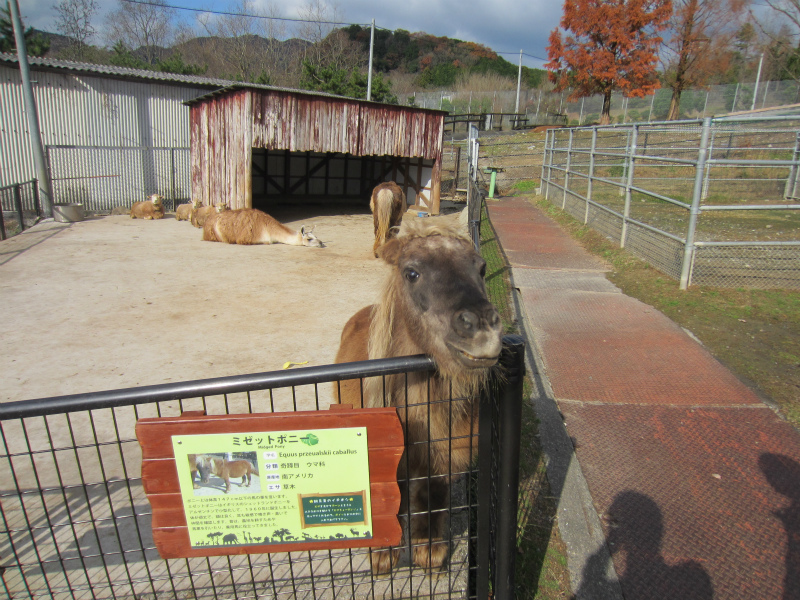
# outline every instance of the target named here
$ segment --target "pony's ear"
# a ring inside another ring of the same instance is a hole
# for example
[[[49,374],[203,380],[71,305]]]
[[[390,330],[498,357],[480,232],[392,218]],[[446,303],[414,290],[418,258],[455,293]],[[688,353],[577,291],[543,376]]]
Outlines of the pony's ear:
[[[391,265],[397,265],[398,263],[403,244],[398,239],[394,238],[381,245],[377,250],[377,255],[387,263]]]

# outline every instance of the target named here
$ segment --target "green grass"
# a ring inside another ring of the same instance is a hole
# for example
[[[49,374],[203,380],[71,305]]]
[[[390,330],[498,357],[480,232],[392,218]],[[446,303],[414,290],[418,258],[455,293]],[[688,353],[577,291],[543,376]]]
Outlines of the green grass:
[[[766,400],[775,404],[783,415],[796,426],[800,427],[800,299],[800,292],[793,290],[766,290],[732,289],[691,286],[689,290],[681,291],[677,282],[623,250],[615,243],[594,231],[542,198],[533,201],[558,223],[591,253],[606,260],[612,268],[607,277],[626,294],[656,308],[679,325],[692,332],[715,357]]]
[[[546,474],[546,465],[538,437],[538,422],[531,403],[526,401],[523,405],[520,456],[520,490],[518,508],[518,518],[516,576],[517,597],[533,600],[554,600],[570,598],[569,575],[566,565],[566,549],[556,526],[557,502],[551,493]],[[489,298],[501,315],[504,333],[519,333],[519,327],[512,299],[512,292],[509,274],[510,269],[483,207],[481,228],[481,254],[487,263],[486,282]],[[524,398],[530,398],[533,391],[533,383],[526,377],[523,394]]]

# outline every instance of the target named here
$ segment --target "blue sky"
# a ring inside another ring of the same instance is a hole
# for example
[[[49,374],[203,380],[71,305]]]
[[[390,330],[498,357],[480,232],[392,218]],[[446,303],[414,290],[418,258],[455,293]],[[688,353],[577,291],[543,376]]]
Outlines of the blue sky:
[[[327,5],[336,7],[337,21],[368,25],[374,18],[377,27],[393,30],[402,29],[412,32],[422,31],[437,36],[445,36],[486,45],[514,64],[518,63],[520,49],[523,53],[523,65],[531,67],[541,67],[546,60],[546,46],[550,31],[556,27],[561,16],[563,0],[478,0],[466,3],[453,0],[411,0],[379,2],[372,0],[330,0]],[[26,25],[54,32],[56,11],[52,7],[59,0],[19,0],[20,10]],[[170,5],[217,10],[234,10],[235,2],[199,0],[166,0]],[[308,0],[285,0],[276,4],[281,17],[299,19]],[[97,0],[101,15],[95,26],[102,30],[103,16],[114,9],[120,0]],[[266,10],[268,2],[264,0],[254,0],[253,6]],[[190,20],[197,13],[178,11]],[[98,39],[93,43],[103,43]]]

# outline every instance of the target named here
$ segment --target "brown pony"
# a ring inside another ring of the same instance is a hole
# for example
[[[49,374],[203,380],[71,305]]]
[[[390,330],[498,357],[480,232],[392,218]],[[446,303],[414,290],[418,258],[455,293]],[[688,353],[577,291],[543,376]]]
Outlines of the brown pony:
[[[222,479],[225,483],[225,493],[229,493],[231,488],[230,478],[242,478],[241,486],[249,487],[251,483],[252,474],[259,475],[257,470],[249,460],[241,460],[227,461],[226,459],[212,456],[199,455],[197,459],[196,465],[201,477],[201,482],[205,484],[209,482],[210,476],[212,474]]]
[[[373,214],[375,240],[373,248],[376,257],[378,257],[377,248],[395,236],[392,228],[400,225],[405,207],[405,199],[403,190],[394,181],[379,183],[373,190],[370,201],[370,208]]]
[[[488,300],[484,283],[485,263],[455,220],[431,219],[404,221],[397,236],[378,249],[379,256],[393,268],[387,278],[378,304],[362,308],[345,325],[336,359],[337,363],[419,354],[431,355],[436,364],[436,373],[412,373],[367,379],[362,390],[359,379],[344,381],[333,390],[339,402],[362,406],[396,406],[405,426],[407,451],[398,468],[398,478],[401,482],[401,514],[412,514],[410,530],[413,563],[426,568],[440,567],[446,558],[447,546],[444,540],[451,474],[463,473],[468,467],[476,448],[478,394],[501,351],[501,322],[496,310]],[[389,572],[399,557],[399,550],[381,551],[373,555],[373,570],[377,573]]]

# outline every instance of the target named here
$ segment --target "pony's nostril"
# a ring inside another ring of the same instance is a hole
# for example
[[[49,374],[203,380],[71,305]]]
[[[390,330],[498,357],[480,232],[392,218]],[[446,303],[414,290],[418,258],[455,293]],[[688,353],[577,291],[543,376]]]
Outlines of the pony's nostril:
[[[477,329],[479,322],[478,316],[471,312],[472,311],[464,311],[458,312],[455,325],[458,331],[463,335],[468,335],[473,333]]]

